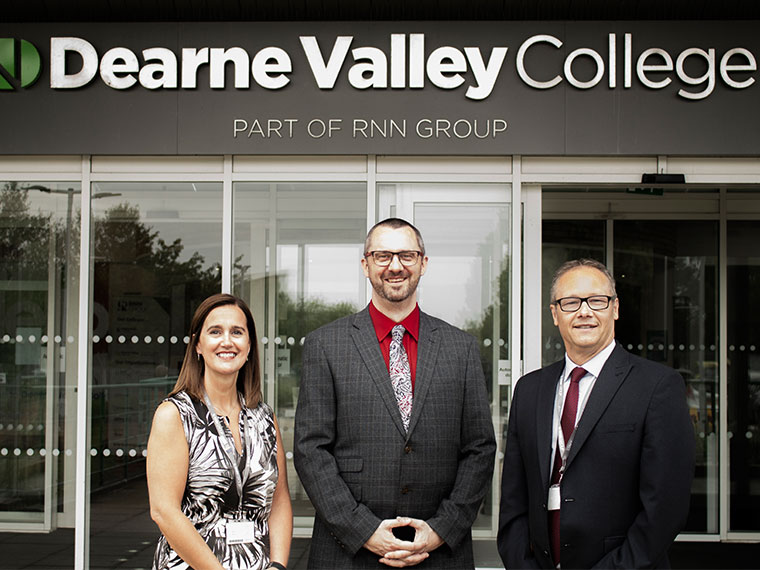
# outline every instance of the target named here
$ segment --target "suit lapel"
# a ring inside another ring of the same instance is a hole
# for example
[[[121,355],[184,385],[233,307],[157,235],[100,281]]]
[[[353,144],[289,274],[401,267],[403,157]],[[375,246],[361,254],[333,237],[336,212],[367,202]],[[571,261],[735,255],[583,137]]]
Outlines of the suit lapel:
[[[411,434],[421,414],[422,408],[433,378],[439,347],[437,326],[434,320],[420,310],[420,323],[417,354],[417,359],[413,403],[408,433]]]
[[[394,423],[404,437],[406,436],[395,395],[393,391],[388,370],[386,366],[368,308],[366,308],[354,316],[353,322],[352,337],[360,356],[364,362],[383,400]]]
[[[564,359],[542,369],[537,402],[536,419],[537,417],[536,434],[537,450],[542,481],[548,486],[550,477],[552,444],[553,416],[557,383],[564,367]]]
[[[586,441],[616,393],[630,372],[631,367],[627,353],[618,343],[602,369],[599,377],[593,387],[577,427],[573,443],[568,456],[567,466],[568,470],[572,462]]]

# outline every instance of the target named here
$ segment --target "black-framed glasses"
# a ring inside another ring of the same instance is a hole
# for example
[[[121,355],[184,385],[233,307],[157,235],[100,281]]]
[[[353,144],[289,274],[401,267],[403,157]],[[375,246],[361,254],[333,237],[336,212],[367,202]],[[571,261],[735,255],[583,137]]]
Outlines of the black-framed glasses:
[[[401,264],[407,267],[415,265],[419,260],[422,253],[421,251],[412,250],[400,251],[395,252],[378,250],[365,253],[365,257],[371,257],[376,265],[381,266],[389,266],[392,262],[393,257],[397,255]]]
[[[596,311],[606,310],[609,306],[611,301],[616,298],[616,295],[611,296],[607,295],[596,295],[583,298],[577,297],[566,297],[555,300],[553,304],[558,305],[563,312],[575,312],[579,310],[583,302],[586,302],[589,308]]]

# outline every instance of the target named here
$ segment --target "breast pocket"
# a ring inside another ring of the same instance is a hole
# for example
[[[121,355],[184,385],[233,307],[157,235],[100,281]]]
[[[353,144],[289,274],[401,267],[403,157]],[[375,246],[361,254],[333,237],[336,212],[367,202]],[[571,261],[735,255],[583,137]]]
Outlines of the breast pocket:
[[[363,459],[359,457],[345,457],[337,459],[339,474],[346,484],[354,497],[356,501],[361,501],[362,495],[362,487],[361,482],[363,466]]]
[[[631,432],[635,431],[636,427],[636,423],[609,423],[607,424],[600,424],[597,429],[598,433],[612,433]]]
[[[619,547],[623,544],[625,540],[625,536],[613,536],[609,537],[604,537],[604,555]]]

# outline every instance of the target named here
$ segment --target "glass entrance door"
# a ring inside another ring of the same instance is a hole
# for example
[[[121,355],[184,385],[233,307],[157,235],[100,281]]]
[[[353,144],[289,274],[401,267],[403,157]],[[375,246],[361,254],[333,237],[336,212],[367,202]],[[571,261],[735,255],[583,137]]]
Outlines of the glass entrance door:
[[[730,491],[729,504],[729,529],[737,533],[757,533],[760,529],[760,416],[760,259],[757,246],[760,241],[760,223],[756,220],[732,220],[727,223],[727,298],[728,360],[727,365],[728,403],[727,418]],[[731,198],[741,197],[741,192],[736,192]]]
[[[340,317],[357,311],[367,303],[366,290],[360,264],[366,230],[366,184],[358,182],[329,182],[272,183],[241,182],[234,184],[234,260],[233,293],[247,300],[255,319],[262,363],[265,399],[275,410],[286,454],[288,482],[294,511],[296,535],[308,535],[312,529],[314,511],[296,474],[293,462],[293,442],[295,411],[298,398],[304,337],[311,331]]]
[[[421,309],[474,335],[479,341],[482,362],[491,401],[499,449],[503,449],[511,387],[510,348],[510,277],[512,271],[510,221],[511,217],[510,186],[502,184],[386,184],[378,187],[377,221],[392,216],[407,219],[417,226],[423,237],[429,262],[425,276],[420,280],[418,299]],[[475,536],[493,536],[497,522],[500,473],[497,468],[480,514],[473,527]]]
[[[324,324],[361,309],[368,303],[370,288],[360,268],[366,232],[374,222],[392,215],[408,219],[421,229],[430,261],[425,277],[420,281],[419,298],[422,309],[474,334],[479,339],[483,363],[498,422],[505,421],[510,391],[507,356],[509,352],[508,314],[510,262],[508,185],[468,185],[398,184],[377,186],[376,220],[368,220],[366,182],[335,182],[265,183],[241,182],[234,184],[235,224],[233,291],[247,300],[254,313],[263,361],[265,397],[276,410],[288,462],[288,479],[295,513],[295,535],[310,535],[314,511],[294,471],[292,460],[293,426],[300,379],[302,345],[305,335]],[[484,536],[494,536],[498,475],[475,527]]]
[[[670,220],[657,197],[632,196],[620,190],[545,191],[543,201],[542,360],[545,365],[564,357],[564,347],[549,314],[549,288],[553,272],[564,261],[581,257],[597,259],[612,269],[620,302],[620,317],[616,324],[616,338],[629,352],[674,368],[682,375],[686,384],[688,409],[693,422],[697,446],[696,467],[689,518],[684,533],[717,533],[719,529],[719,449],[718,426],[719,376],[718,324],[719,224],[718,219],[690,219],[682,213],[696,202],[707,203],[716,193],[700,193],[697,200],[685,190],[665,193],[666,203],[681,202]],[[584,214],[579,212],[578,204],[585,204],[589,210]]]
[[[59,525],[67,527],[66,515],[73,511],[74,403],[74,388],[76,376],[76,343],[79,263],[77,259],[80,191],[69,184],[0,182],[0,349],[0,530],[52,531]]]
[[[155,409],[168,394],[177,379],[189,339],[187,335],[192,314],[203,299],[221,290],[222,184],[215,182],[114,181],[93,183],[91,232],[92,320],[91,408],[89,461],[90,477],[90,568],[142,568],[150,566],[159,530],[150,518],[145,473],[148,435]]]

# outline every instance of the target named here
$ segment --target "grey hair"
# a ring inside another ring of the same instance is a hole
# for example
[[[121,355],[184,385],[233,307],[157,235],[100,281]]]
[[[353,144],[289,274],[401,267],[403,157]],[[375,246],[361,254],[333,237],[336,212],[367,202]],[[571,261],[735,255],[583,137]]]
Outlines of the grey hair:
[[[602,263],[594,259],[582,258],[581,259],[571,260],[564,263],[556,270],[552,279],[550,294],[550,303],[556,302],[556,289],[558,280],[565,274],[571,270],[583,267],[588,267],[593,268],[601,272],[607,279],[612,290],[612,295],[617,296],[615,280],[608,268]]]

